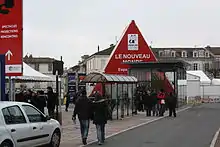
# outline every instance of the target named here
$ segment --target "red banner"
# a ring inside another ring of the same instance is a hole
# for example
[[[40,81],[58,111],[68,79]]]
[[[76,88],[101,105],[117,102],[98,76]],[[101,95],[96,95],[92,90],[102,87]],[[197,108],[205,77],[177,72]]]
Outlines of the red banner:
[[[22,44],[23,40],[22,31],[23,26],[22,21],[22,0],[0,0],[0,54],[4,54],[5,56],[6,63],[6,67],[5,71],[7,76],[21,76],[22,74],[22,61],[23,53]]]

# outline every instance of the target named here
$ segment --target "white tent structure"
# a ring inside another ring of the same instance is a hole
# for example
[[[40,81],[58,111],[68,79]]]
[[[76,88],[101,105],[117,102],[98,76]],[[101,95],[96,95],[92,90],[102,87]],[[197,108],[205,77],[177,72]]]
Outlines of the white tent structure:
[[[55,80],[51,77],[43,74],[35,70],[31,67],[30,66],[23,62],[23,76],[13,76],[12,79],[18,82],[36,81],[37,82],[51,82]],[[8,77],[7,78],[8,80]]]
[[[191,71],[187,71],[186,70],[187,74],[192,75],[196,77],[199,77],[200,81],[200,85],[210,85],[211,83],[211,81],[209,77],[201,70],[195,70]]]

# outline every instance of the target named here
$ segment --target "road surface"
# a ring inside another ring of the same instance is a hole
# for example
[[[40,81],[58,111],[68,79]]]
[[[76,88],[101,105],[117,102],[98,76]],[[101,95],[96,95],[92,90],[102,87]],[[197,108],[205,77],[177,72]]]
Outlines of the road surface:
[[[110,138],[106,140],[104,147],[209,147],[210,144],[216,132],[220,126],[220,104],[203,104],[205,105],[197,106],[185,111],[178,114],[177,118],[165,118],[147,125],[142,126],[135,129],[131,130]],[[95,143],[87,146],[88,147],[94,147],[99,146]]]

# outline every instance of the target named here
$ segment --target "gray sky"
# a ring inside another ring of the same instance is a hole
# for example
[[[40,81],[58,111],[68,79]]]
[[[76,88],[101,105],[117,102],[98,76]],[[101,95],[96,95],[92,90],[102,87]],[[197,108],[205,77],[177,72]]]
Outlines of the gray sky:
[[[145,38],[148,43],[153,42],[152,47],[185,47],[204,46],[208,45],[215,46],[220,46],[220,8],[220,0],[23,0],[24,6],[24,54],[29,53],[33,54],[33,56],[48,56],[58,58],[62,55],[66,66],[71,66],[75,65],[83,54],[91,54],[97,51],[97,47],[99,44],[101,49],[107,48],[111,43],[115,43],[115,37],[117,35],[119,39],[124,29],[130,22],[133,18],[135,20]]]

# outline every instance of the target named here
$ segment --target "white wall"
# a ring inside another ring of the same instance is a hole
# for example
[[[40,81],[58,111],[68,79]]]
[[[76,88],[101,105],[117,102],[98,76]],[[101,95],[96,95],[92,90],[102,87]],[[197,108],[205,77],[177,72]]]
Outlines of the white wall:
[[[186,79],[189,80],[200,80],[200,77],[199,76],[191,75],[192,74],[187,74]]]
[[[187,97],[195,97],[200,96],[201,92],[200,91],[200,80],[187,80]]]
[[[106,64],[107,64],[109,57],[108,55],[96,55],[94,56],[90,57],[92,58],[87,59],[86,64],[86,70],[87,74],[95,71],[103,72]]]
[[[44,73],[51,73],[51,71],[49,72],[48,68],[48,64],[39,64],[39,72]]]

